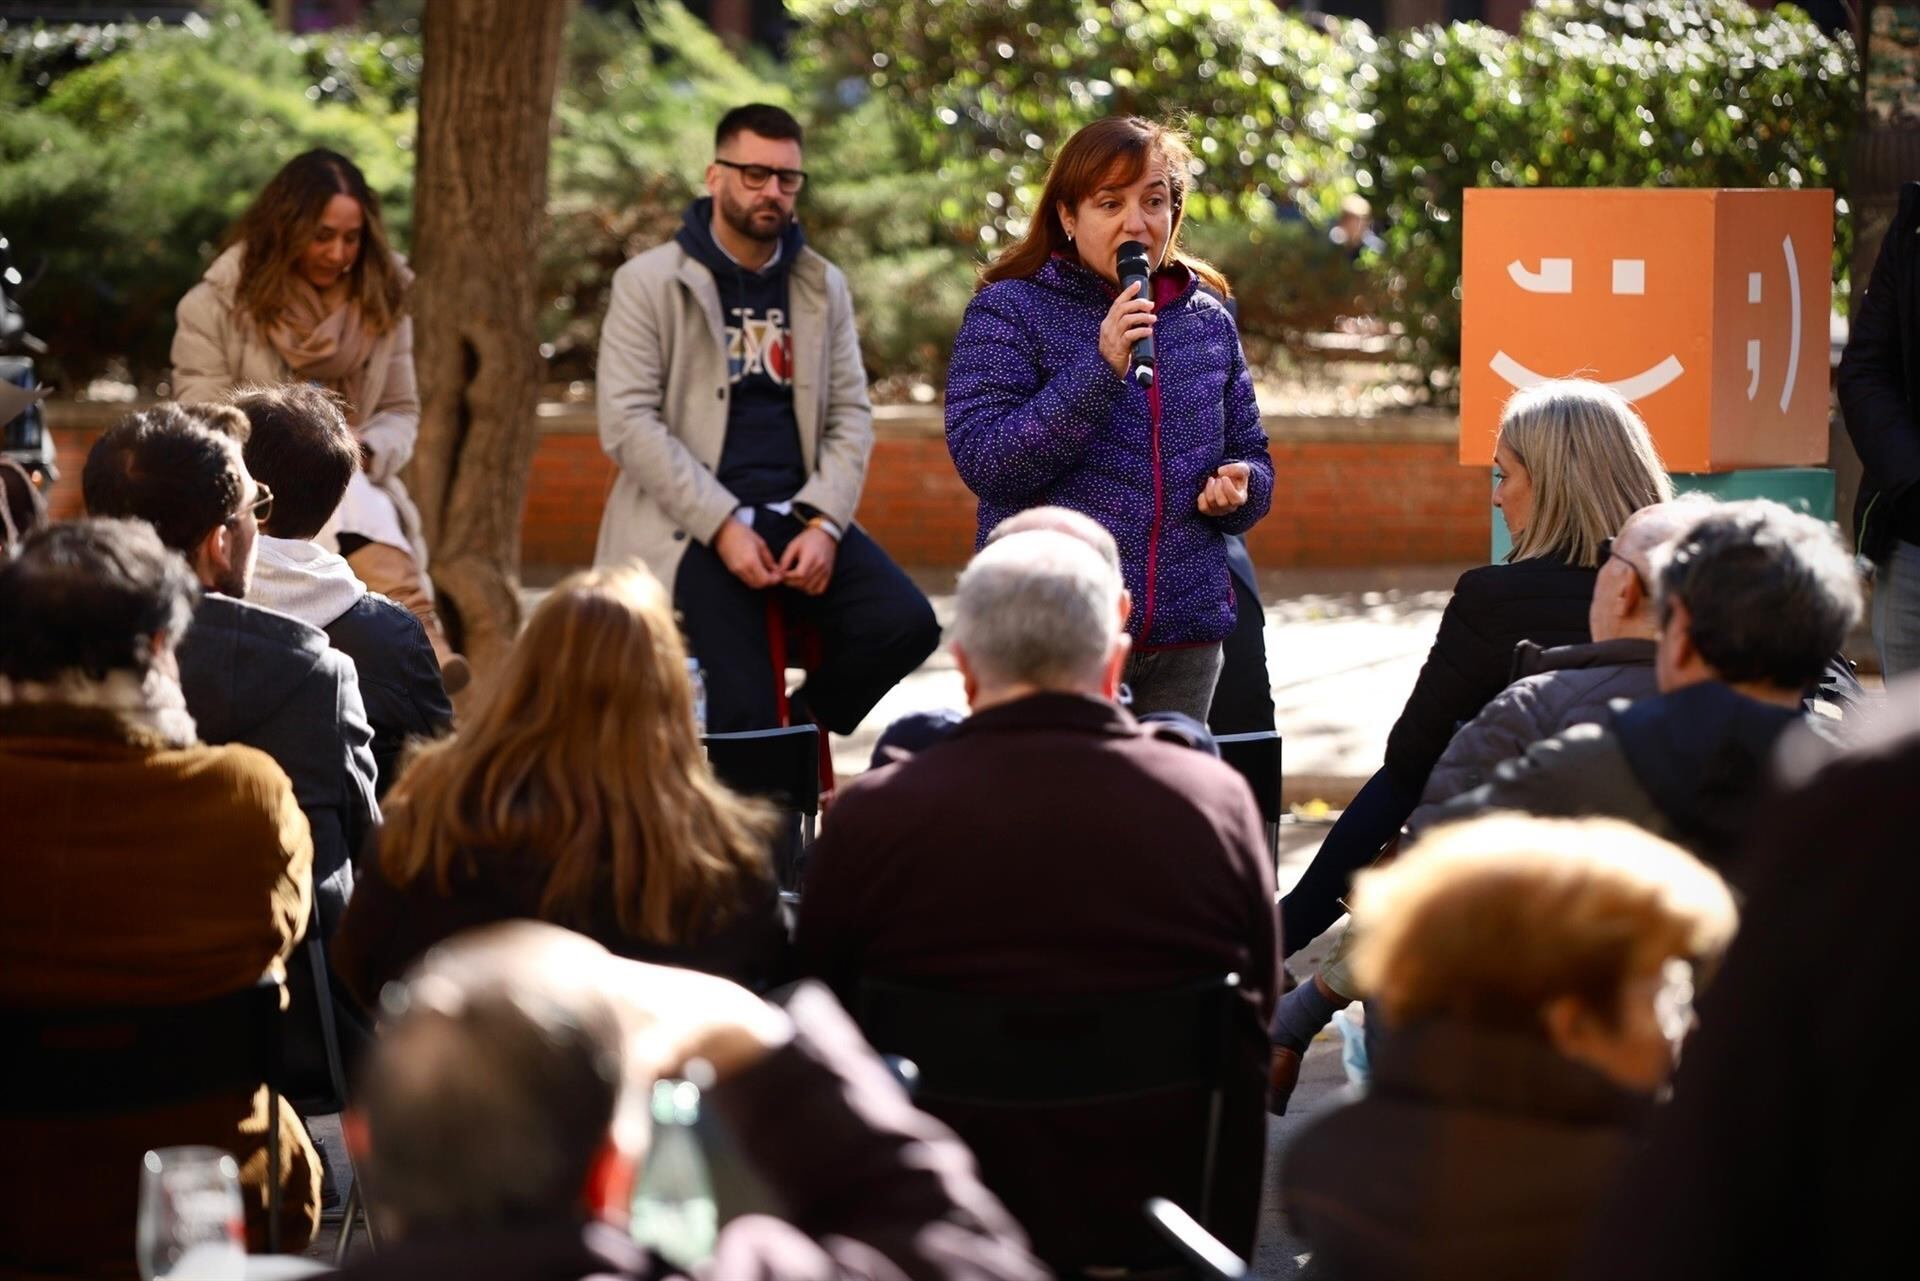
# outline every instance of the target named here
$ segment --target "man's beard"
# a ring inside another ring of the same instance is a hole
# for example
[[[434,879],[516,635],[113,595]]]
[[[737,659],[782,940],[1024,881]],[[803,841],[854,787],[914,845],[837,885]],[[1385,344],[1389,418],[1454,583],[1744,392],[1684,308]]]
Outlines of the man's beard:
[[[777,206],[767,206],[756,200],[744,206],[736,205],[723,194],[717,202],[722,218],[733,231],[747,238],[763,242],[773,242],[779,239],[786,229],[789,219]],[[756,225],[753,215],[762,208],[769,208],[782,215],[770,230],[764,230]]]

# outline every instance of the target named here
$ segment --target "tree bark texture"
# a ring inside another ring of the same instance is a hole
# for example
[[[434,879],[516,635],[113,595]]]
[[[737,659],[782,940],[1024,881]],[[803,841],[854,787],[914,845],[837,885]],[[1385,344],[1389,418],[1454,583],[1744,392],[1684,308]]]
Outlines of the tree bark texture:
[[[408,482],[422,513],[442,615],[483,679],[501,663],[519,628],[519,525],[535,443],[535,413],[541,366],[537,345],[537,252],[545,217],[551,114],[569,0],[428,0],[423,23],[423,72],[418,130],[413,262],[417,275],[413,309],[422,424]]]

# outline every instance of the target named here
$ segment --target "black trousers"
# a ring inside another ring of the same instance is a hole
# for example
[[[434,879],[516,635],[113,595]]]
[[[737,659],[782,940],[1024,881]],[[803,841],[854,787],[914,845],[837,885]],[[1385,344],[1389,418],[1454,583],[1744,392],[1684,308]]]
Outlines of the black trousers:
[[[1263,607],[1257,592],[1254,567],[1246,551],[1244,539],[1234,535],[1227,540],[1229,563],[1237,600],[1237,623],[1223,644],[1223,663],[1208,719],[1208,728],[1216,735],[1271,731],[1275,728],[1275,713],[1265,647]]]
[[[792,719],[797,724],[812,716],[833,733],[850,734],[885,693],[919,666],[939,644],[940,630],[928,600],[876,543],[856,526],[844,531],[827,590],[817,598],[788,588],[752,589],[736,578],[708,545],[691,544],[678,568],[673,598],[691,652],[701,663],[707,690],[709,732],[732,732],[778,726],[777,691],[768,633],[768,596],[776,595],[790,622],[805,624],[820,637],[821,660],[795,695]],[[806,526],[800,520],[761,508],[755,512],[754,528],[777,559]]]

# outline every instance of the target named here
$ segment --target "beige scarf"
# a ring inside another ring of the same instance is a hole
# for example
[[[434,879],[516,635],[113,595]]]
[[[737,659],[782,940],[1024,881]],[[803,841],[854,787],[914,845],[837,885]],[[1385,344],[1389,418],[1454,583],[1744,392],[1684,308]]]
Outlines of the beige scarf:
[[[316,382],[346,398],[348,420],[356,425],[364,421],[371,407],[364,404],[368,367],[378,338],[364,322],[360,308],[350,297],[328,313],[318,290],[303,279],[292,279],[290,295],[274,323],[267,328],[267,337],[298,379]]]

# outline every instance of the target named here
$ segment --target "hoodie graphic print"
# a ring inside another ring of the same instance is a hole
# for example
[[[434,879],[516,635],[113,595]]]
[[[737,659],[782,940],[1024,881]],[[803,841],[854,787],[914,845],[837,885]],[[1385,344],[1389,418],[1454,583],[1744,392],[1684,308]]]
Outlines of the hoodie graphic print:
[[[776,260],[760,272],[743,267],[724,252],[711,234],[712,200],[704,197],[690,205],[677,238],[682,247],[713,274],[726,330],[730,386],[727,433],[716,475],[743,504],[784,503],[806,484],[806,476],[792,392],[793,359],[787,272],[805,243],[796,224],[784,231]]]

